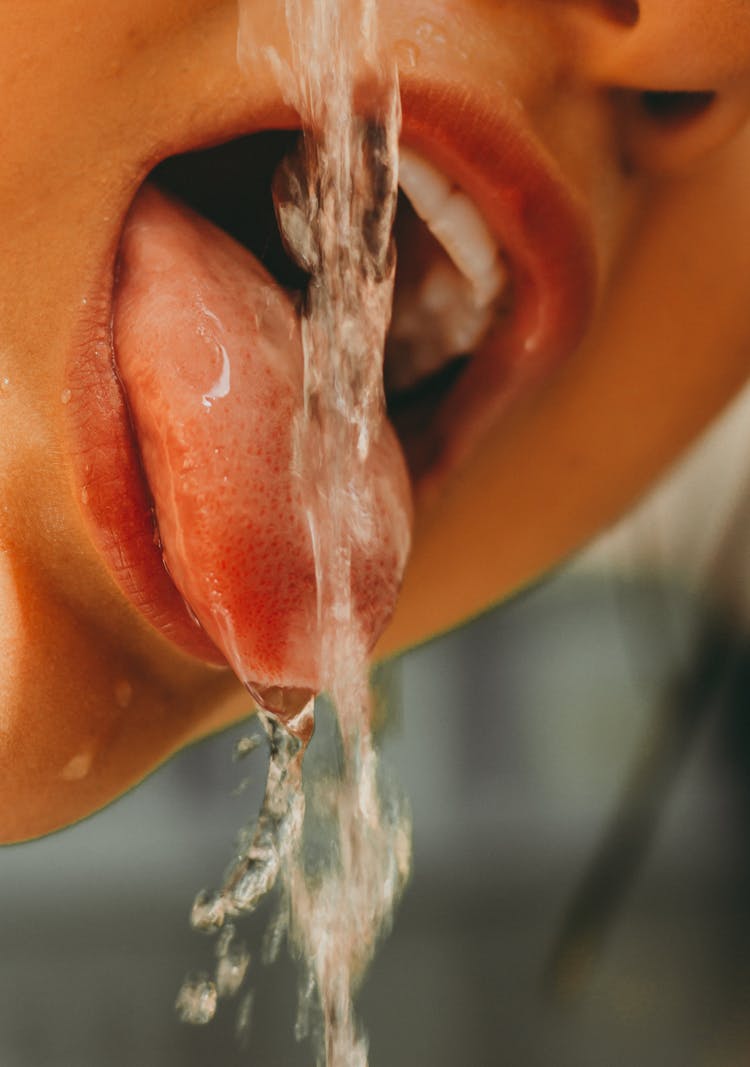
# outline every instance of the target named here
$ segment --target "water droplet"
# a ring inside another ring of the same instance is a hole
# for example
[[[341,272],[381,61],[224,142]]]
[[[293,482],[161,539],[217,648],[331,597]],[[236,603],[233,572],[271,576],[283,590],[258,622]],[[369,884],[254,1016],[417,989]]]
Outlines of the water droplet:
[[[242,1047],[246,1045],[252,1020],[252,1015],[254,1000],[254,995],[251,990],[242,998],[237,1012],[236,1025],[236,1036]]]
[[[180,990],[176,1000],[175,1006],[180,1019],[184,1022],[200,1025],[208,1023],[215,1015],[217,1004],[217,991],[215,985],[205,973],[187,977]]]
[[[295,1039],[300,1042],[309,1036],[311,1028],[311,1011],[315,997],[315,980],[311,969],[303,977],[300,984],[294,1030]]]
[[[114,693],[116,704],[122,709],[129,707],[132,701],[133,693],[133,686],[127,679],[120,679],[115,684]]]
[[[72,395],[70,388],[65,388],[60,395],[61,402],[66,405],[70,402]]]
[[[88,503],[89,499],[89,494],[87,486],[83,486],[80,495],[81,501],[84,505]]]
[[[8,395],[10,391],[10,379],[4,376],[0,378],[0,398]]]
[[[407,70],[414,70],[419,62],[420,54],[418,46],[412,41],[403,39],[396,42],[395,47],[396,60],[400,68]]]
[[[214,932],[222,927],[227,913],[227,902],[220,892],[202,890],[196,897],[191,912],[191,925],[195,929],[207,932]]]
[[[427,19],[423,19],[416,28],[416,35],[418,40],[424,43],[442,45],[446,44],[446,38],[441,27]]]
[[[64,767],[61,773],[61,777],[68,781],[76,781],[84,778],[89,774],[93,759],[93,751],[85,751],[74,756]]]
[[[256,735],[245,736],[239,739],[235,745],[232,758],[236,761],[243,759],[258,748],[262,742],[262,736]]]
[[[230,946],[218,961],[216,972],[216,984],[219,997],[227,997],[235,995],[243,983],[250,961],[250,954],[242,942]]]
[[[252,850],[252,854],[241,864],[244,868],[234,882],[232,890],[232,903],[240,912],[249,912],[254,910],[265,895],[273,888],[279,871],[280,859],[278,851],[274,844],[270,843],[264,848],[256,845]]]
[[[229,921],[219,933],[216,942],[216,957],[220,958],[225,955],[236,935],[236,928],[234,924]]]
[[[245,776],[232,791],[232,797],[241,797],[255,782],[255,776]]]
[[[262,960],[267,965],[273,964],[277,959],[285,936],[288,930],[289,917],[286,909],[280,908],[267,927],[262,948]]]

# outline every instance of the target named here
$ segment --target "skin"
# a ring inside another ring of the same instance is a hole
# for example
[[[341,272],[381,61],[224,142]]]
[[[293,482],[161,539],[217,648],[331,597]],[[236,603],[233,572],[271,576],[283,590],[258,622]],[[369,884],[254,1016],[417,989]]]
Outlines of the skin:
[[[750,210],[750,8],[745,0],[643,0],[636,25],[617,17],[623,6],[584,0],[423,0],[407,5],[383,0],[384,35],[401,65],[402,80],[441,72],[481,93],[502,81],[592,220],[599,271],[596,311],[583,343],[566,363],[503,418],[446,482],[417,502],[414,546],[399,605],[378,649],[384,656],[454,625],[536,578],[621,514],[726,404],[746,380],[750,366],[748,298]],[[256,128],[292,123],[271,70],[259,62],[250,73],[236,63],[237,9],[233,0],[64,0],[0,5],[0,97],[4,103],[3,151],[0,155],[3,254],[0,258],[0,644],[0,840],[16,840],[44,833],[82,817],[127,788],[180,746],[248,712],[247,696],[230,673],[179,653],[149,626],[119,591],[91,539],[71,476],[69,414],[61,399],[68,363],[99,338],[81,335],[81,298],[103,290],[102,267],[114,253],[112,218],[121,218],[154,163],[203,139],[237,136]],[[642,90],[714,91],[715,103],[702,118],[678,127],[656,122],[639,106]],[[260,39],[286,49],[280,4],[248,0],[245,14]]]

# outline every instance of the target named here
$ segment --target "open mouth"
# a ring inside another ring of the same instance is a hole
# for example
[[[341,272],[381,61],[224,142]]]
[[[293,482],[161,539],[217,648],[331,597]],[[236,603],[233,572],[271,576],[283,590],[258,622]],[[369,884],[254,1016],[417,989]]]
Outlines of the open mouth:
[[[248,684],[306,690],[317,688],[315,563],[293,476],[290,429],[303,388],[299,309],[309,278],[285,249],[274,210],[274,175],[300,137],[294,129],[268,129],[246,134],[247,122],[201,148],[186,135],[152,170],[134,199],[121,232],[110,308],[113,336],[109,362],[101,346],[70,366],[71,405],[78,458],[77,489],[103,554],[127,598],[175,645],[206,660],[230,662]],[[473,104],[454,86],[402,85],[403,118],[399,205],[395,225],[398,267],[383,369],[387,414],[368,469],[375,538],[353,564],[353,591],[361,624],[371,646],[393,610],[408,550],[412,495],[421,508],[513,405],[574,351],[589,321],[596,287],[593,243],[584,210],[538,142],[496,100],[491,109]]]
[[[394,233],[398,255],[392,319],[387,337],[383,370],[387,413],[396,429],[415,488],[440,451],[435,416],[492,328],[511,312],[512,288],[509,272],[495,240],[474,203],[422,157],[405,148],[400,157],[400,193]],[[284,159],[294,150],[299,134],[294,131],[271,129],[214,147],[169,158],[156,168],[150,179],[229,235],[255,257],[297,304],[303,299],[309,278],[287,250],[279,228],[273,195],[274,175]]]

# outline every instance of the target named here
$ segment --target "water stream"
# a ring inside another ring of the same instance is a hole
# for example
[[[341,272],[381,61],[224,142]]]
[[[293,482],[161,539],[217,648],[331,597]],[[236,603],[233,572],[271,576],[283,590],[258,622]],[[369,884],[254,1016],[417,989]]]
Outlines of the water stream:
[[[296,151],[278,168],[273,189],[278,221],[289,252],[311,276],[301,315],[304,356],[304,406],[294,427],[294,473],[300,478],[315,561],[321,676],[338,715],[338,766],[313,793],[332,848],[313,871],[305,858],[305,796],[302,779],[303,756],[315,723],[313,701],[283,726],[272,714],[260,714],[271,751],[265,797],[258,820],[241,835],[236,856],[219,891],[199,894],[191,916],[194,927],[218,934],[216,972],[187,980],[178,997],[178,1012],[189,1022],[208,1022],[222,997],[235,996],[245,980],[249,959],[235,926],[276,885],[280,903],[271,938],[277,945],[285,933],[304,970],[298,1034],[318,1037],[318,1062],[329,1067],[366,1067],[367,1045],[354,1016],[352,997],[409,874],[410,823],[398,795],[383,784],[372,736],[367,647],[359,626],[352,579],[352,557],[372,550],[382,520],[365,463],[384,420],[382,360],[392,302],[395,260],[391,231],[396,207],[400,110],[396,70],[379,49],[376,0],[285,0],[288,54],[258,46],[252,4],[240,2],[239,62],[249,68],[257,61],[270,62],[285,96],[301,116],[303,135]],[[409,546],[405,516],[385,516],[402,535],[404,558]],[[244,999],[239,1014],[248,1014],[249,1000]]]

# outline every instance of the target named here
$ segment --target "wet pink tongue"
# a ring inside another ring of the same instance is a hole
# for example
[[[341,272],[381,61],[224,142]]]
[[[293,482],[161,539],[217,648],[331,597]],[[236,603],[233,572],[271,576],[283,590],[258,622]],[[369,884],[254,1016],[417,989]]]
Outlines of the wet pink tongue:
[[[117,363],[128,398],[145,472],[153,495],[165,561],[178,589],[241,679],[257,689],[318,690],[321,686],[315,573],[310,532],[304,510],[304,488],[292,472],[292,421],[301,409],[303,365],[298,323],[290,298],[247,251],[207,221],[148,186],[139,193],[124,231],[115,301],[114,338]],[[376,539],[366,555],[354,553],[352,586],[358,621],[368,643],[372,645],[393,611],[404,561],[404,521],[410,510],[408,482],[398,444],[385,420],[381,436],[369,459],[374,485]]]

